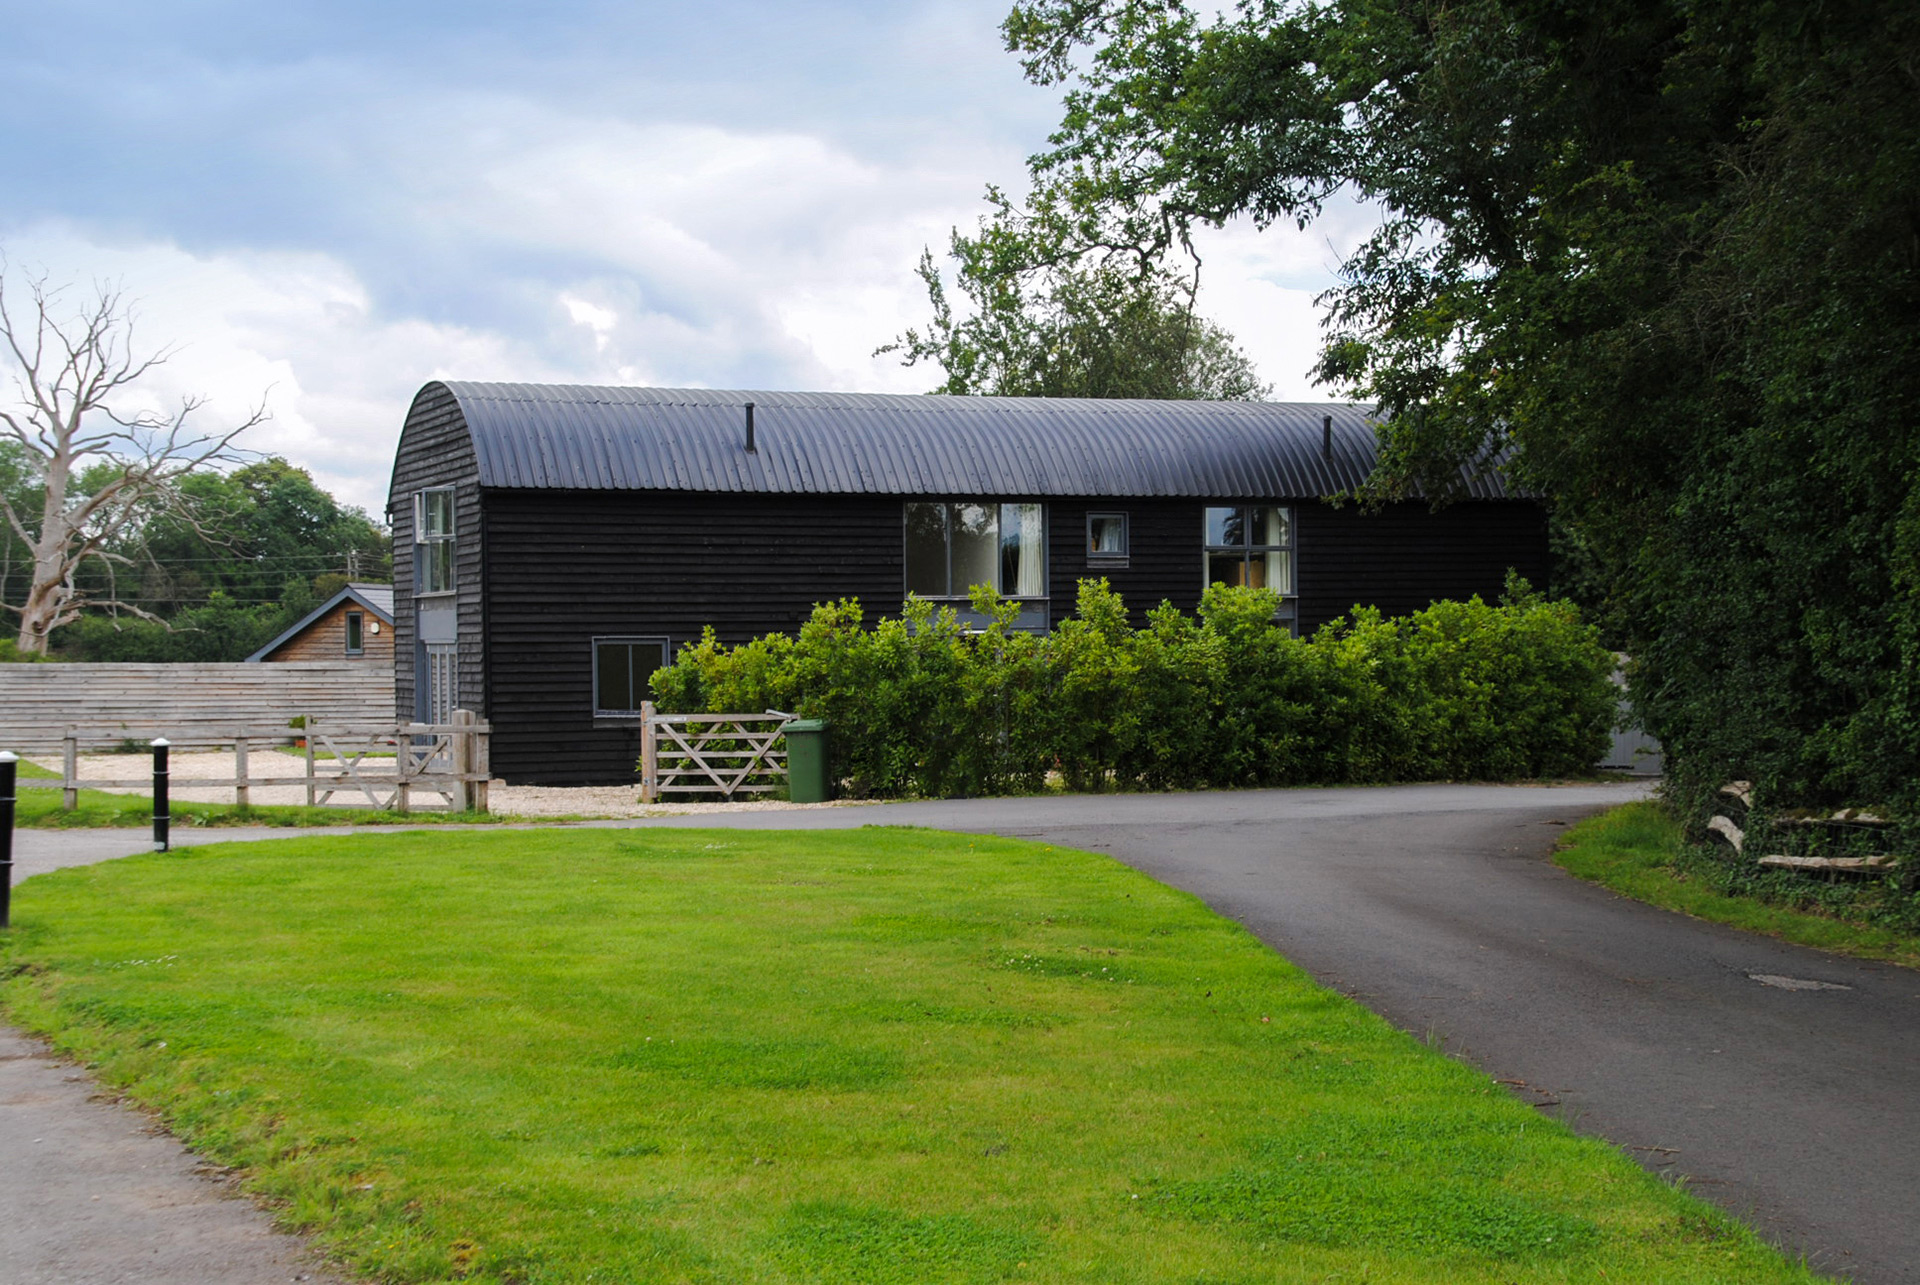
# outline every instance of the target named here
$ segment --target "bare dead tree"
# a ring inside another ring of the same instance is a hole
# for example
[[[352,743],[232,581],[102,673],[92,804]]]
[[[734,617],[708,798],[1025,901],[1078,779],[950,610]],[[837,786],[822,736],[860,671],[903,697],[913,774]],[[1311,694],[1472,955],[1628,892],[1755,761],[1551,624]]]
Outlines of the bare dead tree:
[[[31,556],[31,581],[23,605],[6,607],[20,617],[17,646],[22,653],[45,654],[51,631],[76,619],[87,606],[108,607],[152,619],[152,614],[116,596],[112,572],[130,560],[117,546],[146,517],[159,510],[172,510],[191,520],[177,485],[182,476],[206,465],[238,461],[233,440],[268,417],[264,405],[253,408],[236,426],[205,432],[190,423],[205,399],[185,397],[171,413],[132,408],[138,383],[171,357],[171,348],[143,352],[135,345],[133,312],[118,286],[97,284],[89,302],[67,309],[61,287],[49,287],[45,276],[26,278],[27,306],[17,310],[8,290],[8,265],[0,257],[0,340],[4,340],[14,396],[0,407],[0,428],[21,447],[40,490],[40,512],[25,511],[0,493],[0,510]],[[105,567],[107,591],[88,590],[79,584],[79,573],[91,562]]]

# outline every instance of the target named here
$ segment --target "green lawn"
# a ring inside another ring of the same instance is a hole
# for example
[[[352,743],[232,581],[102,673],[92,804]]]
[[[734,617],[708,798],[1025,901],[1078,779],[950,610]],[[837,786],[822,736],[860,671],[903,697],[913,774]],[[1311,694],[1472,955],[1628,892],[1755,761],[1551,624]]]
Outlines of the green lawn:
[[[0,1003],[143,1102],[345,1262],[382,1282],[1223,1282],[1814,1281],[1739,1225],[1326,990],[1200,904],[1101,857],[1022,842],[873,828],[815,835],[724,831],[409,833],[197,848],[37,876],[17,891],[13,934],[0,937]]]
[[[1712,856],[1690,852],[1684,844],[1680,824],[1662,805],[1651,801],[1628,804],[1570,827],[1555,858],[1567,871],[1633,898],[1707,920],[1838,953],[1920,967],[1920,939],[1912,933],[1795,906],[1730,889],[1734,872]],[[1811,895],[1830,890],[1799,875],[1781,873],[1768,876],[1765,886],[1777,896],[1796,887]]]

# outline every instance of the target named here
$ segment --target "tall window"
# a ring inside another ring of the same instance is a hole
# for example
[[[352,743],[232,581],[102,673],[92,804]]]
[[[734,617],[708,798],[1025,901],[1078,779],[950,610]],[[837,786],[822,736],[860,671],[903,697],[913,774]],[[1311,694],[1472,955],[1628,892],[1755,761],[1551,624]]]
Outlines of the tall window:
[[[1205,542],[1206,582],[1273,589],[1283,597],[1277,618],[1291,626],[1295,616],[1293,513],[1289,507],[1270,505],[1225,506],[1205,509]]]
[[[1043,598],[1046,594],[1046,566],[1043,505],[1029,503],[915,502],[905,505],[907,592],[926,598],[966,598],[975,586],[987,586],[1010,598]]]
[[[650,679],[653,673],[668,663],[668,640],[664,638],[635,638],[601,637],[594,639],[594,699],[596,715],[616,717],[638,715],[642,703],[650,698]]]
[[[415,559],[417,592],[423,594],[451,592],[455,588],[454,573],[455,532],[454,511],[454,492],[452,488],[437,488],[420,491],[416,498],[415,527],[416,555]]]
[[[362,655],[364,650],[364,617],[362,612],[347,612],[345,618],[345,650],[347,655]]]

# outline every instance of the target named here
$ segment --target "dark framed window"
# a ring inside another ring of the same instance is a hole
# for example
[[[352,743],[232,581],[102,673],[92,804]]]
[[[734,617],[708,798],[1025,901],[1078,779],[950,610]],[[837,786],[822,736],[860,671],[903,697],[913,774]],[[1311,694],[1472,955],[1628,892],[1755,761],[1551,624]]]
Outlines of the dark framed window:
[[[603,717],[633,717],[639,715],[641,704],[650,699],[650,677],[669,662],[669,641],[663,637],[595,637],[593,641],[593,682],[595,715]]]
[[[1042,598],[1046,596],[1046,563],[1043,506],[1036,503],[946,502],[911,502],[905,505],[906,591],[927,598],[967,598],[974,586],[987,586],[1009,598]]]
[[[988,586],[1007,599],[1024,600],[1017,628],[1039,630],[1047,629],[1047,567],[1044,506],[1038,503],[1006,503],[989,501],[907,502],[904,514],[906,593],[952,606],[971,626],[986,623],[973,620],[967,601],[976,586]]]
[[[1090,566],[1128,566],[1130,551],[1128,513],[1124,512],[1090,512],[1087,516],[1087,561]]]
[[[1205,583],[1274,589],[1282,599],[1276,618],[1291,628],[1296,618],[1295,550],[1293,509],[1286,506],[1267,504],[1212,507],[1205,509]]]
[[[364,614],[357,611],[348,611],[345,617],[345,650],[347,655],[362,655],[364,650]]]
[[[415,511],[415,571],[417,592],[421,594],[445,593],[454,591],[455,518],[454,489],[449,487],[427,489],[417,493]]]

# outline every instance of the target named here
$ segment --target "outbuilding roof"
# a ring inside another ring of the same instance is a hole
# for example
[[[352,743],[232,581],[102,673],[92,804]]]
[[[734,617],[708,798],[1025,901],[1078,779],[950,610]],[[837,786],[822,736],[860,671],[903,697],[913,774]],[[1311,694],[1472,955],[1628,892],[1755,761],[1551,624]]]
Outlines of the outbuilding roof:
[[[1316,497],[1357,487],[1374,465],[1375,441],[1369,407],[1347,404],[1062,399],[608,387],[448,381],[472,439],[483,487],[915,495],[1254,497]],[[1496,471],[1465,478],[1466,498],[1505,499],[1509,492]],[[755,451],[746,450],[747,403],[753,403]]]
[[[246,663],[259,663],[344,603],[351,602],[373,613],[389,627],[394,623],[392,584],[350,583],[254,653],[245,658]]]

